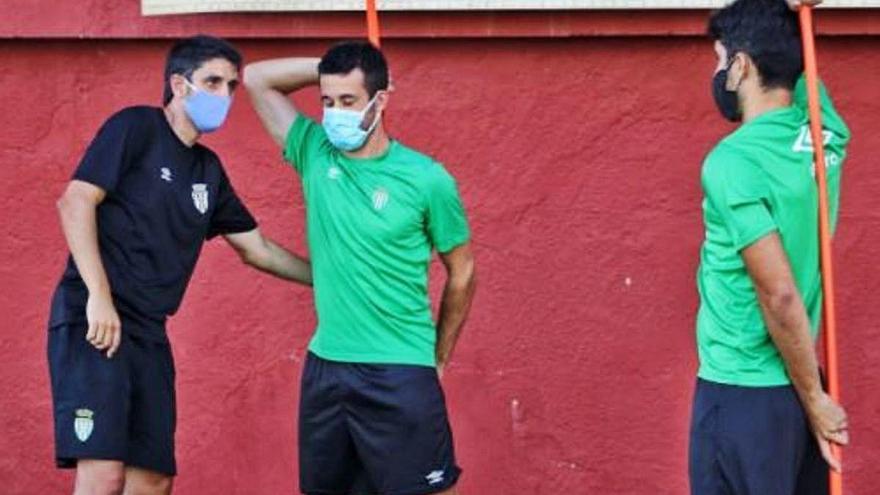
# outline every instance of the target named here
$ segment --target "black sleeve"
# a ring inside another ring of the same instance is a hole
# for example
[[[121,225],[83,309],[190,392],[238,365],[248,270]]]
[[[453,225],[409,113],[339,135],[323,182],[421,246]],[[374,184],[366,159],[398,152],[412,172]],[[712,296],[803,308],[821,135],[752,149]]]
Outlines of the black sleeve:
[[[226,174],[221,167],[221,178],[218,191],[217,206],[213,212],[207,238],[210,239],[218,235],[247,232],[257,227],[257,222],[238,197],[235,192]]]
[[[137,115],[131,108],[117,113],[108,119],[102,126],[90,144],[73,176],[73,179],[90,183],[108,192],[114,191],[121,177],[128,167],[132,153],[130,149],[133,145],[132,139],[137,133],[133,131]]]

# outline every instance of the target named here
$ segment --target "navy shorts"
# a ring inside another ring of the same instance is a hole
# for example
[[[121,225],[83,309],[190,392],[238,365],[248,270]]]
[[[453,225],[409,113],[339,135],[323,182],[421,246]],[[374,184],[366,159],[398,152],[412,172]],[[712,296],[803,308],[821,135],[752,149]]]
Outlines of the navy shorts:
[[[122,343],[111,360],[85,340],[86,328],[84,324],[65,324],[49,328],[48,355],[54,411],[56,463],[60,468],[75,468],[78,459],[111,460],[122,461],[125,465],[146,469],[167,475],[175,475],[174,436],[176,420],[173,358],[168,343],[146,340],[126,334],[123,321]]]
[[[821,454],[795,390],[792,386],[761,387],[743,387],[698,380],[693,405],[690,439],[689,471],[692,495],[824,495],[828,493],[829,469]]]
[[[303,372],[299,418],[300,489],[307,495],[419,495],[441,492],[454,486],[462,472],[455,462],[452,433],[448,421],[444,395],[434,368],[422,366],[346,363],[324,360],[309,352]]]

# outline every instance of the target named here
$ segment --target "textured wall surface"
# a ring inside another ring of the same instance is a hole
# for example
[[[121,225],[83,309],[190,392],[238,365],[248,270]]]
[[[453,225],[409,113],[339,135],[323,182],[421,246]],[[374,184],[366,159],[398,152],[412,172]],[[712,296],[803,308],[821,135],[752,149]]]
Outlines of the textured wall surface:
[[[714,64],[712,46],[702,38],[547,38],[528,40],[389,40],[385,44],[397,86],[390,112],[391,131],[403,141],[442,160],[458,180],[472,222],[480,285],[472,315],[444,381],[463,475],[462,494],[686,494],[686,435],[696,366],[693,331],[696,306],[695,273],[701,235],[699,163],[712,144],[729,130],[712,106],[708,84]],[[66,252],[53,205],[88,142],[105,117],[125,105],[158,102],[166,42],[143,40],[10,40],[0,41],[0,106],[4,114],[0,142],[0,211],[4,211],[0,241],[0,308],[4,330],[0,345],[0,405],[4,427],[0,443],[0,492],[11,494],[65,493],[72,477],[53,468],[45,325],[50,294],[61,272]],[[207,244],[181,311],[169,323],[176,358],[179,408],[177,494],[295,494],[297,483],[295,419],[299,374],[314,321],[310,292],[246,269],[222,240]],[[879,146],[880,39],[870,37],[824,38],[819,45],[823,74],[855,134],[845,179],[837,252],[844,401],[852,417],[853,445],[846,452],[848,495],[872,495],[880,483],[876,462],[880,447],[880,383],[878,273],[873,255],[880,240],[880,181],[873,170]],[[223,159],[234,184],[269,235],[298,250],[305,250],[302,198],[294,171],[284,166],[245,97],[237,99],[227,127],[207,140]],[[326,41],[239,40],[247,59],[297,54],[319,55]],[[315,91],[296,98],[313,116],[318,109]],[[435,263],[431,291],[437,296],[443,278]]]

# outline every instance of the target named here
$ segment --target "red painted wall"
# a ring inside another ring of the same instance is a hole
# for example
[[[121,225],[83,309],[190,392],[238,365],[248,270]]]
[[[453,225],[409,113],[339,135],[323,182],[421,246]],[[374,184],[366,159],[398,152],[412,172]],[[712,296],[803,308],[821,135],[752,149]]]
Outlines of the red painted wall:
[[[711,44],[700,37],[579,37],[559,40],[537,28],[532,38],[423,39],[402,35],[385,42],[397,87],[390,112],[392,129],[399,139],[442,160],[457,177],[474,230],[481,289],[445,383],[463,476],[461,494],[686,494],[686,437],[694,373],[695,272],[701,235],[699,173],[701,158],[729,128],[713,110],[708,84],[714,64]],[[236,41],[249,60],[292,54],[320,55],[328,40],[255,39],[260,29],[253,16],[203,16],[203,20],[137,20],[135,1],[123,9],[92,16],[102,22],[88,24],[81,13],[51,14],[42,38],[38,18],[20,10],[0,25],[0,108],[5,113],[0,139],[0,211],[4,211],[0,241],[0,312],[3,316],[0,383],[0,492],[12,494],[65,493],[72,477],[53,468],[45,327],[49,297],[61,271],[66,251],[53,206],[92,134],[107,116],[124,105],[159,102],[166,41],[140,37],[144,21],[156,37],[168,21],[171,35],[246,24]],[[177,494],[294,494],[297,484],[295,420],[301,364],[314,321],[310,292],[245,269],[222,241],[207,244],[180,313],[169,324],[177,361],[179,408]],[[855,135],[847,168],[837,250],[843,391],[853,430],[853,446],[846,450],[847,495],[877,493],[880,401],[878,328],[880,279],[873,256],[880,241],[880,179],[873,168],[879,146],[880,38],[845,36],[820,40],[820,68]],[[246,99],[238,98],[227,127],[207,140],[223,159],[237,189],[271,236],[301,251],[305,247],[302,200],[295,173],[284,166]],[[69,39],[80,20],[96,38],[102,29],[129,39]],[[296,98],[314,116],[318,101],[313,91]],[[334,16],[318,16],[316,22],[330,25]],[[435,276],[431,287],[436,295],[442,280]]]

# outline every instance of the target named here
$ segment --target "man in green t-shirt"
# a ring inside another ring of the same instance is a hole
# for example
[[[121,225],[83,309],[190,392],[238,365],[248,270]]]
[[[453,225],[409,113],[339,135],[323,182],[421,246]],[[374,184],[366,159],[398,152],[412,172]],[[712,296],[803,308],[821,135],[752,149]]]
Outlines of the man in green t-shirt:
[[[244,80],[261,120],[301,179],[307,214],[307,234],[312,262],[318,322],[302,377],[299,425],[300,489],[305,494],[367,493],[400,494],[452,493],[459,476],[443,393],[438,379],[449,359],[473,298],[475,283],[468,224],[454,180],[439,163],[389,137],[381,120],[390,99],[388,69],[383,53],[367,42],[346,42],[333,47],[321,58],[293,58],[264,61],[246,66]],[[438,251],[448,274],[437,323],[433,322],[428,294],[428,269],[433,250]],[[290,101],[289,93],[318,84],[324,111],[321,125],[301,114]]]
[[[830,442],[845,446],[848,441],[846,412],[823,391],[814,343],[820,323],[822,297],[819,259],[818,200],[797,14],[783,0],[738,0],[713,14],[708,25],[718,59],[712,91],[720,113],[729,120],[742,123],[735,131],[720,141],[705,159],[702,174],[705,237],[698,276],[700,307],[697,318],[697,344],[700,364],[694,400],[690,438],[690,478],[692,494],[806,495],[828,493],[828,467],[841,468],[831,453]],[[822,88],[821,99],[832,224],[836,224],[841,172],[851,134]]]

